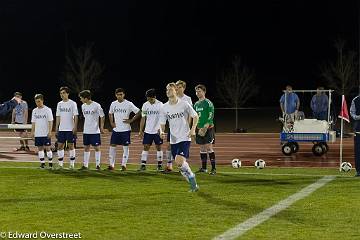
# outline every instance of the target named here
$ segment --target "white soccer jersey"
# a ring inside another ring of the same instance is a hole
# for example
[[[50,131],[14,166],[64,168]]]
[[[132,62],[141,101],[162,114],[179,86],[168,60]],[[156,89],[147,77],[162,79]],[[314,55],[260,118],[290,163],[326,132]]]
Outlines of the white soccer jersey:
[[[165,124],[167,119],[169,123],[170,131],[170,144],[174,144],[185,141],[191,141],[191,138],[188,137],[190,130],[187,116],[195,117],[197,114],[193,107],[188,103],[179,99],[177,103],[173,105],[170,105],[169,102],[165,103],[162,108],[161,111],[160,124]]]
[[[57,106],[56,115],[58,117],[60,117],[59,131],[72,131],[74,127],[74,116],[78,116],[78,110],[76,102],[73,101],[69,99],[69,100],[65,102],[63,101],[58,102]]]
[[[96,102],[92,101],[91,104],[85,104],[85,102],[82,106],[82,112],[85,118],[83,134],[95,134],[100,133],[99,124],[99,117],[104,117],[104,113],[102,108],[100,104]]]
[[[46,106],[45,105],[41,108],[36,107],[38,108],[33,109],[32,113],[31,122],[34,123],[35,123],[35,131],[34,136],[37,137],[46,137],[49,133],[49,122],[52,121],[53,121],[53,117],[52,110]]]
[[[191,97],[190,97],[185,94],[181,97],[177,97],[183,101],[187,102],[191,105],[189,106],[193,106],[192,100]]]
[[[142,109],[142,116],[147,118],[146,119],[145,130],[144,132],[150,134],[157,134],[160,128],[160,123],[159,121],[161,108],[163,105],[163,103],[161,101],[155,100],[155,102],[156,103],[152,104],[148,101],[143,104]]]
[[[114,114],[114,119],[116,127],[113,130],[116,132],[120,132],[128,131],[132,130],[130,124],[122,122],[125,121],[123,120],[129,119],[130,113],[132,112],[136,114],[140,111],[133,103],[125,99],[121,102],[117,101],[117,100],[112,102],[110,106],[109,113],[110,114]]]

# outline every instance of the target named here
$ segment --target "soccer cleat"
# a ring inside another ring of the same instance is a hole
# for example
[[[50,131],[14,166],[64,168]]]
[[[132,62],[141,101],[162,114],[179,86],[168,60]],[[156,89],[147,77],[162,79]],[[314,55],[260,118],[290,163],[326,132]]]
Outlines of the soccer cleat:
[[[114,170],[114,167],[110,165],[109,165],[107,169],[107,170],[112,171]]]
[[[121,166],[121,170],[119,171],[126,171],[127,170],[126,166]]]
[[[201,168],[197,171],[195,172],[198,173],[207,173],[208,172],[207,169]]]
[[[360,172],[357,172],[354,177],[360,177]]]
[[[163,172],[166,173],[170,173],[174,170],[170,167],[166,166],[166,167]]]
[[[41,163],[40,168],[43,169],[45,168],[45,163]]]
[[[210,173],[208,174],[212,175],[215,175],[216,173],[216,169],[211,169]]]
[[[74,165],[69,165],[69,170],[74,170]]]
[[[143,165],[143,163],[137,171],[146,171],[146,165]]]
[[[31,151],[29,147],[30,146],[25,146],[25,151],[30,152]]]
[[[16,151],[25,151],[25,147],[23,146],[22,146],[18,148],[17,147]]]
[[[100,165],[97,165],[96,168],[96,170],[101,170]]]
[[[49,163],[49,168],[52,169],[53,167],[53,163]]]
[[[190,192],[197,192],[199,189],[199,187],[196,182],[195,176],[191,177],[188,178],[190,186]]]
[[[83,166],[78,170],[88,170],[88,167]]]
[[[157,166],[157,169],[155,170],[159,171],[163,171],[163,167],[161,165]]]

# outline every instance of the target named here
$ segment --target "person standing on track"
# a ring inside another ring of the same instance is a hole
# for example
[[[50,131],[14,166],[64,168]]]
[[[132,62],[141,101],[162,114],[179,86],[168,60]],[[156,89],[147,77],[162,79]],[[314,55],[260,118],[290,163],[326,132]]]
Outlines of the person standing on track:
[[[18,92],[14,92],[14,97],[20,99],[20,103],[18,103],[12,112],[12,119],[11,123],[14,124],[27,124],[28,120],[28,105],[26,101],[22,99],[22,93]],[[28,140],[20,140],[20,147],[15,150],[18,151],[30,151],[30,149],[28,145]],[[15,129],[15,132],[18,132],[20,138],[26,138],[27,136],[27,130],[25,129]]]
[[[317,92],[312,98],[311,103],[310,105],[313,113],[313,117],[318,120],[327,120],[328,114],[328,106],[329,102],[328,97],[323,90],[325,89],[323,87],[319,87],[317,88]]]
[[[214,117],[214,105],[210,100],[205,97],[206,89],[205,85],[200,84],[195,87],[196,94],[199,100],[194,104],[194,108],[198,115],[199,119],[196,129],[196,142],[200,147],[200,157],[202,165],[198,172],[207,172],[207,158],[208,154],[211,164],[211,169],[210,174],[215,176],[216,170],[215,153],[213,149],[213,143],[215,136],[214,125],[213,121]]]
[[[74,144],[76,137],[77,132],[78,116],[78,110],[76,102],[70,99],[69,98],[70,89],[66,86],[60,88],[60,96],[62,101],[58,102],[57,106],[56,115],[56,128],[58,143],[58,147],[57,151],[58,157],[58,163],[60,168],[63,168],[64,150],[65,142],[69,150],[70,159],[70,163],[69,168],[74,170],[75,160],[75,149]]]
[[[355,161],[355,166],[356,172],[355,177],[360,177],[360,93],[359,95],[355,97],[352,101],[350,109],[350,114],[353,119],[354,119],[354,123],[353,124],[355,133],[354,140]]]
[[[191,137],[195,136],[195,131],[198,121],[198,116],[192,106],[186,102],[179,99],[176,95],[176,83],[169,83],[166,87],[166,94],[169,100],[165,103],[161,109],[160,122],[160,133],[162,138],[166,138],[165,127],[166,121],[168,121],[171,134],[170,136],[170,140],[172,156],[174,158],[177,165],[180,169],[181,173],[190,184],[190,192],[196,192],[199,188],[196,181],[195,176],[190,167],[186,159],[189,158],[189,152],[191,141]],[[191,117],[193,121],[193,125],[191,129],[190,129],[187,116]]]
[[[296,93],[292,92],[292,86],[288,85],[287,84],[285,93],[281,96],[280,101],[280,106],[283,116],[286,116],[289,117],[285,120],[288,122],[294,122],[298,112],[300,105],[300,101],[298,96]]]

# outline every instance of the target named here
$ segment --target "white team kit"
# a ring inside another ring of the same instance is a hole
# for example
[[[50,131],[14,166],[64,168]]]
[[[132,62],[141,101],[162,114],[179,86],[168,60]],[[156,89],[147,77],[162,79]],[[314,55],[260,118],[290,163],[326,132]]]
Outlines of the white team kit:
[[[100,133],[99,122],[99,117],[105,117],[104,112],[100,104],[94,101],[93,101],[89,104],[82,104],[82,112],[84,116],[85,119],[83,133],[86,134],[96,134]]]
[[[138,108],[131,102],[125,99],[121,102],[117,100],[112,102],[110,106],[109,113],[110,114],[114,114],[114,119],[116,127],[113,129],[116,133],[117,132],[131,131],[131,127],[129,123],[124,123],[123,121],[127,119],[129,119],[131,112],[135,113],[135,114],[139,112],[139,108]]]
[[[169,123],[170,131],[170,144],[175,144],[186,141],[192,141],[189,137],[190,130],[187,117],[185,116],[189,116],[193,117],[197,116],[197,113],[189,103],[178,99],[178,102],[176,104],[172,105],[168,102],[164,104],[161,111],[160,124],[165,124],[167,119]]]
[[[193,106],[192,100],[191,97],[190,97],[185,94],[181,97],[178,97],[179,99],[188,103],[192,106]]]
[[[44,105],[42,108],[36,107],[32,112],[31,122],[35,124],[35,131],[34,136],[37,137],[47,137],[49,133],[49,122],[52,121],[53,121],[53,117],[52,110],[48,107]]]
[[[78,116],[78,110],[77,105],[74,101],[69,99],[68,101],[59,101],[57,105],[56,116],[61,118],[60,119],[59,131],[72,131],[74,127],[74,116]]]
[[[146,123],[144,132],[150,134],[156,134],[159,132],[160,126],[160,114],[163,103],[156,99],[154,104],[152,104],[148,101],[143,104],[142,109],[142,117],[146,117]]]

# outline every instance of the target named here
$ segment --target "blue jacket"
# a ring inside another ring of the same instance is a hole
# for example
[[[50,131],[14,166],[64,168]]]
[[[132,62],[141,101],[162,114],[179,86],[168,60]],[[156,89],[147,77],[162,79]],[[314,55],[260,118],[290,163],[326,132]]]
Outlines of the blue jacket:
[[[2,104],[0,104],[0,116],[6,115],[7,114],[14,109],[17,105],[18,104],[16,100],[11,100],[6,102],[5,102]]]

